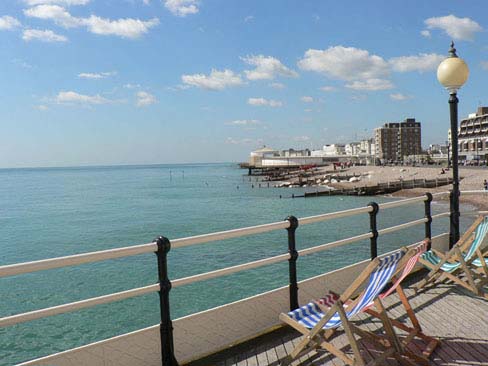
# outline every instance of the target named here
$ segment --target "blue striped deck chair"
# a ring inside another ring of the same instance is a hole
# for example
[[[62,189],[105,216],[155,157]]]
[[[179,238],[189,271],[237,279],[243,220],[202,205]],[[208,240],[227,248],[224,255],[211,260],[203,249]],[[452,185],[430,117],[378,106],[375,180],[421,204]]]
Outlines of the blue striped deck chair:
[[[379,297],[381,293],[391,281],[394,274],[405,265],[408,260],[405,250],[399,250],[385,257],[372,260],[364,270],[344,292],[330,308],[317,301],[311,302],[286,314],[280,314],[280,320],[302,333],[304,337],[288,355],[281,360],[281,365],[287,365],[297,358],[314,350],[321,350],[326,351],[349,365],[366,365],[359,346],[357,336],[361,339],[365,339],[376,346],[382,351],[372,364],[382,365],[388,357],[393,357],[405,364],[412,364],[404,357],[404,348],[396,334]],[[385,346],[385,341],[381,342],[376,334],[354,325],[350,320],[367,308],[373,302],[380,311],[380,318],[382,322],[389,346]],[[352,357],[341,350],[331,342],[335,332],[338,327],[343,328],[352,350]],[[359,291],[360,295],[352,299]]]
[[[486,296],[483,286],[488,282],[488,273],[480,272],[476,270],[476,263],[482,267],[483,254],[481,251],[482,244],[488,232],[488,217],[479,216],[475,221],[455,245],[447,253],[443,254],[432,249],[420,257],[419,261],[430,270],[426,277],[417,284],[416,291],[423,289],[426,285],[435,283],[436,282],[451,281],[480,296]]]

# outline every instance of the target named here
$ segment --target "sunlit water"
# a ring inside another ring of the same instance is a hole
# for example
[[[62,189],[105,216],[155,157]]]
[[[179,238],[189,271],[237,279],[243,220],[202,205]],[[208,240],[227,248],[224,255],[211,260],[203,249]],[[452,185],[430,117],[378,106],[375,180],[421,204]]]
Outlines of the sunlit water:
[[[235,164],[211,164],[207,165],[180,165],[0,170],[0,265],[145,243],[162,234],[171,239],[283,220],[289,215],[301,217],[363,206],[372,201],[372,197],[340,197],[288,198],[293,194],[304,193],[299,189],[258,188]],[[159,323],[159,304],[157,293],[136,298],[0,329],[0,365],[8,365],[71,348]],[[0,279],[0,317],[156,283],[157,275],[155,254],[138,256]],[[280,231],[171,250],[169,257],[169,268],[171,280],[287,252],[287,237],[285,229]],[[171,315],[173,319],[285,285],[288,279],[287,262],[177,288],[171,291]],[[365,214],[353,218],[336,220],[299,227],[297,231],[297,245],[300,249],[368,232],[369,217]],[[298,259],[298,275],[301,280],[369,257],[369,241],[364,241]],[[423,202],[414,205],[381,212],[378,219],[381,228],[420,218],[423,214]],[[384,252],[423,238],[423,225],[379,238],[379,252]],[[447,231],[447,218],[434,222],[433,235]],[[443,204],[433,204],[434,213],[444,211],[448,208]],[[374,197],[375,202],[385,202],[388,198]]]

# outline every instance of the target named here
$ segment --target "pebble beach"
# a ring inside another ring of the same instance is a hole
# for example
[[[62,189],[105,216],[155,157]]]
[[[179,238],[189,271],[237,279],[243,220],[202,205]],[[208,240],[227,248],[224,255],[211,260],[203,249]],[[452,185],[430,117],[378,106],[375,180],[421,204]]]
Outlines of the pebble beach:
[[[371,185],[392,181],[418,179],[429,179],[444,178],[448,176],[452,176],[452,170],[444,170],[444,174],[442,174],[442,167],[437,166],[433,167],[421,167],[399,166],[392,167],[388,166],[355,166],[347,170],[347,174],[362,174],[361,183],[356,182],[354,183],[340,182],[344,188],[358,184]],[[484,179],[488,180],[488,168],[460,167],[459,174],[461,178],[460,185],[461,191],[466,190],[484,190]],[[488,210],[488,191],[487,194],[481,194],[461,196],[460,203],[473,205],[482,210]],[[394,193],[393,196],[398,197],[411,197],[420,195],[426,192],[426,188],[415,188],[413,189],[405,189]],[[429,189],[430,192],[443,192],[452,189],[452,185],[445,185],[440,187]]]

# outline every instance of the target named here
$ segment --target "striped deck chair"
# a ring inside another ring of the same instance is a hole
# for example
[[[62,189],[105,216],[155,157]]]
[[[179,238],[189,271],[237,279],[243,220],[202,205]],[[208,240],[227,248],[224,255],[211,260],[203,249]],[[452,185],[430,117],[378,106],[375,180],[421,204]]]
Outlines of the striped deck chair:
[[[413,364],[404,356],[404,348],[396,334],[380,300],[379,295],[391,280],[398,268],[402,268],[408,259],[404,250],[399,250],[386,257],[380,258],[375,258],[337,300],[330,308],[318,302],[312,302],[286,314],[280,314],[280,319],[303,334],[303,338],[290,353],[287,357],[281,360],[281,365],[287,365],[297,358],[313,350],[325,350],[349,365],[366,365],[365,361],[361,353],[356,335],[360,338],[364,338],[375,344],[383,353],[367,365],[379,365],[383,364],[388,357],[393,357],[405,364]],[[380,318],[384,327],[388,342],[380,342],[375,334],[355,326],[350,320],[369,306],[373,301],[380,311]],[[353,353],[353,358],[331,343],[335,331],[340,325],[344,329]],[[351,299],[365,284],[366,286],[359,296],[355,300]],[[350,304],[345,308],[346,303]]]
[[[403,248],[407,253],[405,256],[409,258],[402,270],[400,267],[396,275],[392,276],[393,283],[386,291],[378,296],[382,300],[396,291],[409,319],[412,324],[411,328],[405,323],[398,320],[389,318],[393,326],[406,332],[406,336],[401,341],[406,348],[408,357],[424,363],[428,363],[428,359],[439,343],[438,339],[424,334],[420,324],[405,294],[401,285],[402,281],[409,275],[418,262],[420,256],[426,252],[430,241],[426,238],[423,242],[409,249]],[[331,292],[318,301],[325,306],[331,307],[340,297],[336,294]],[[418,355],[417,349],[408,350],[412,341],[416,338],[420,339],[425,345],[421,351],[422,356]],[[365,307],[363,311],[376,318],[380,318],[380,312],[374,308],[374,301]]]
[[[476,266],[473,263],[477,258],[481,266],[484,258],[480,248],[488,232],[488,217],[479,216],[457,243],[447,253],[443,254],[431,249],[420,257],[419,261],[427,267],[430,271],[426,277],[415,286],[417,291],[434,282],[449,280],[462,286],[480,296],[487,296],[482,287],[488,282],[488,276],[476,270]]]

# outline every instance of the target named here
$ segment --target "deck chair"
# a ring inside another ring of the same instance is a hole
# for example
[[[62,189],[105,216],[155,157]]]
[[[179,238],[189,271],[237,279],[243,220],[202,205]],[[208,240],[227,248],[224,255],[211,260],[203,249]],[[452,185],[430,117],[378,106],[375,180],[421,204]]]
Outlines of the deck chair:
[[[404,356],[404,347],[397,336],[381,302],[379,295],[399,268],[403,268],[408,259],[404,250],[399,250],[384,258],[375,258],[335,302],[330,308],[318,302],[312,302],[286,314],[280,314],[280,319],[303,334],[303,338],[290,353],[287,357],[281,360],[281,365],[288,365],[295,359],[313,350],[325,350],[349,365],[362,366],[366,364],[359,347],[357,336],[368,340],[380,349],[383,353],[366,365],[382,365],[388,357],[393,357],[403,364],[414,365]],[[374,333],[364,330],[353,324],[350,320],[373,302],[376,306],[387,337],[387,342],[382,342]],[[332,337],[339,326],[343,327],[353,353],[353,357],[348,355],[332,343]],[[353,300],[353,296],[365,285],[366,286],[357,298]],[[345,303],[349,304],[345,309]]]
[[[405,294],[401,285],[402,281],[410,274],[415,266],[418,262],[420,256],[426,252],[430,243],[430,239],[425,239],[423,242],[409,249],[401,248],[407,252],[408,260],[403,268],[399,268],[396,274],[392,277],[393,283],[386,291],[378,296],[382,300],[389,296],[394,292],[396,292],[412,325],[411,327],[405,323],[398,320],[390,318],[392,325],[406,333],[402,340],[404,347],[409,348],[412,341],[416,338],[420,339],[425,345],[421,351],[422,355],[417,355],[417,349],[412,349],[407,353],[409,357],[414,359],[422,363],[427,363],[430,356],[440,342],[438,339],[427,335],[423,333],[421,326]],[[325,306],[332,306],[334,302],[338,300],[339,296],[333,292],[329,292],[325,297],[318,301]],[[374,308],[374,303],[371,303],[362,310],[375,318],[380,318],[380,312]]]
[[[488,271],[485,266],[486,274],[476,270],[474,262],[477,258],[481,267],[483,267],[484,258],[480,248],[488,232],[488,217],[479,216],[455,245],[447,253],[443,254],[434,250],[429,250],[420,257],[419,261],[430,270],[426,277],[417,284],[414,288],[418,291],[435,282],[441,282],[449,280],[480,296],[487,296],[482,288],[488,281]]]

